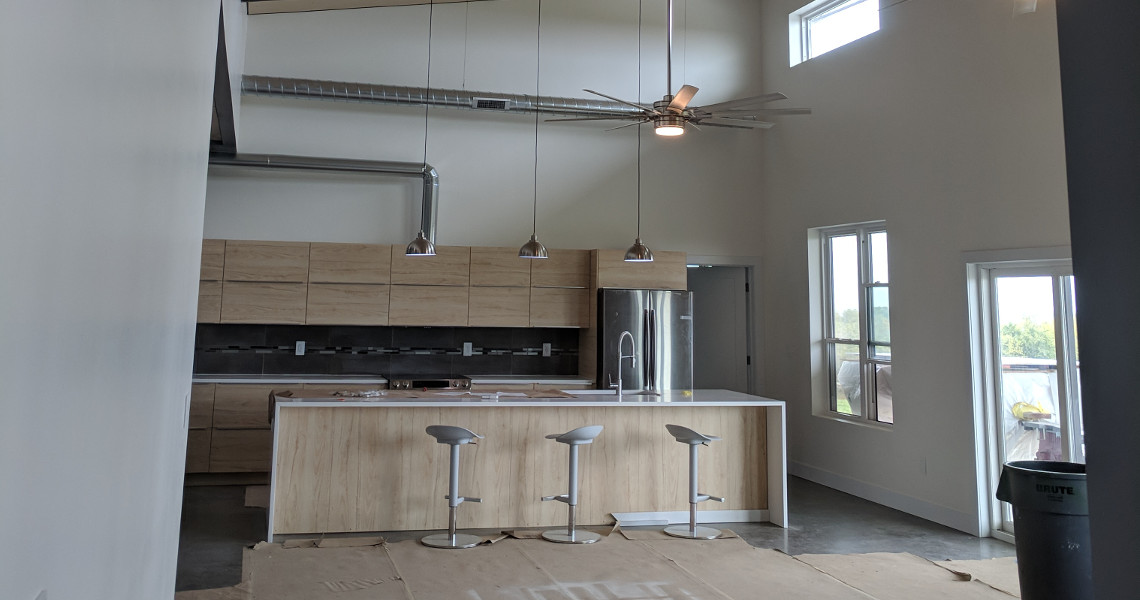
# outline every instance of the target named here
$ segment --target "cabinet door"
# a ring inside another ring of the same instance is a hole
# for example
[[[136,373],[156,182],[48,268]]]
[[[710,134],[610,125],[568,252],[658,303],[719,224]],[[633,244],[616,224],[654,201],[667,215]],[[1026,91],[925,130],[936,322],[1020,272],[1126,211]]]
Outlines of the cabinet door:
[[[269,394],[275,389],[281,389],[282,385],[234,384],[217,384],[214,392],[213,425],[214,429],[246,429],[269,428]]]
[[[220,319],[222,323],[293,324],[305,324],[307,286],[303,283],[258,283],[223,281]]]
[[[518,257],[518,248],[476,247],[472,247],[470,261],[470,286],[520,287],[529,287],[531,279],[531,264],[544,261]]]
[[[528,327],[530,323],[530,297],[531,289],[527,287],[470,287],[468,325],[474,327]]]
[[[209,383],[194,383],[192,387],[189,417],[189,428],[196,429],[212,427],[212,419],[214,402],[215,384]]]
[[[218,281],[203,281],[199,282],[199,293],[197,309],[197,322],[202,323],[219,323],[221,319],[222,291],[222,282]]]
[[[389,325],[389,286],[368,284],[334,284],[310,283],[308,288],[307,309],[307,323],[311,325]]]
[[[283,282],[304,283],[308,281],[309,242],[234,241],[228,240],[225,245],[225,267],[223,275],[225,281],[266,282]]]
[[[566,327],[585,328],[589,327],[590,312],[589,295],[589,289],[565,288],[537,288],[531,288],[530,321],[530,327]]]
[[[597,250],[597,287],[602,288],[669,289],[687,290],[686,254],[682,252],[668,251],[654,251],[654,262],[624,262],[625,250]]]
[[[436,246],[437,256],[407,256],[398,250],[393,252],[392,261],[391,284],[468,286],[469,282],[470,268],[470,247]]]
[[[213,430],[207,429],[192,429],[188,430],[185,473],[203,473],[209,471],[210,463],[211,435]]]
[[[538,287],[576,287],[583,288],[590,287],[592,263],[590,250],[565,249],[550,249],[548,258],[543,260],[532,260],[531,285]]]
[[[225,240],[213,239],[204,239],[202,246],[202,255],[200,269],[200,279],[208,281],[220,281],[223,276],[225,245]]]
[[[390,282],[392,246],[372,244],[311,243],[309,258],[309,281],[317,283],[341,283],[386,284]]]
[[[267,429],[225,430],[213,429],[210,441],[209,471],[213,473],[220,472],[270,472],[272,449],[272,431]]]
[[[389,318],[389,325],[426,326],[466,326],[468,322],[468,287],[393,285],[391,291]]]

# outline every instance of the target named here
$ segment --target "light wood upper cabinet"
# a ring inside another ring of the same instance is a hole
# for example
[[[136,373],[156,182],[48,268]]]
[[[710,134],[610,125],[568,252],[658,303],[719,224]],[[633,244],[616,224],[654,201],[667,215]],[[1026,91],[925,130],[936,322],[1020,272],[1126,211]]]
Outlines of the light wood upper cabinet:
[[[193,429],[208,428],[212,427],[212,420],[215,390],[215,384],[209,383],[196,383],[192,385],[189,419],[189,428]]]
[[[531,285],[538,287],[589,287],[592,280],[591,273],[592,267],[591,250],[565,249],[551,249],[547,259],[537,260],[532,260]]]
[[[530,327],[568,327],[585,328],[590,326],[590,290],[581,288],[531,288],[530,309]]]
[[[687,286],[686,256],[685,252],[667,251],[654,251],[654,260],[650,262],[624,262],[625,250],[601,249],[595,251],[596,284],[598,288],[672,289],[685,290]]]
[[[306,307],[307,285],[303,283],[259,283],[227,281],[222,283],[221,323],[279,324],[306,324]]]
[[[226,240],[212,239],[204,239],[202,246],[202,254],[200,270],[200,280],[213,281],[221,281],[223,272]]]
[[[469,286],[471,253],[469,247],[443,246],[436,246],[436,256],[416,256],[410,257],[398,251],[392,253],[391,284],[453,286]]]
[[[532,263],[544,261],[518,257],[518,248],[484,247],[472,247],[470,262],[470,286],[527,287],[531,286],[531,273]]]
[[[470,288],[468,325],[474,327],[530,327],[530,299],[531,289],[527,287],[478,287],[474,286]]]
[[[389,285],[359,284],[309,283],[308,290],[306,323],[312,325],[389,325]]]
[[[435,285],[392,285],[390,292],[389,325],[422,326],[468,326],[468,287]]]
[[[390,283],[392,249],[391,245],[366,244],[319,243],[310,243],[309,258],[309,281],[315,283],[342,283],[385,284]]]
[[[309,259],[309,242],[238,241],[228,240],[225,245],[225,267],[223,277],[225,281],[262,282],[281,282],[304,283],[308,281]]]
[[[197,309],[197,322],[202,323],[217,323],[221,322],[222,287],[222,282],[218,281],[203,281],[199,281],[199,293]]]

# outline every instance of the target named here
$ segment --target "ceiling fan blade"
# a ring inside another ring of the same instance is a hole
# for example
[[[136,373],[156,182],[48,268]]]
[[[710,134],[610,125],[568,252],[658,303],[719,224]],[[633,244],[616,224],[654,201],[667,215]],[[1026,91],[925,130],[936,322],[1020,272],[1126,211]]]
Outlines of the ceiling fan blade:
[[[762,121],[721,118],[708,118],[700,120],[701,125],[747,129],[767,129],[773,127],[774,123]]]
[[[630,102],[592,90],[584,89],[583,91],[594,94],[625,105],[630,106],[649,113],[654,113],[656,112],[643,106]]]
[[[807,108],[755,108],[751,109],[731,110],[721,110],[710,113],[715,117],[719,116],[730,117],[735,117],[760,114],[765,115],[803,115],[812,114],[812,110]]]
[[[679,114],[685,110],[692,99],[698,91],[697,87],[686,84],[679,90],[667,107],[669,111]]]
[[[717,112],[725,110],[741,109],[742,108],[779,100],[787,99],[786,95],[777,92],[757,96],[749,97],[698,107],[699,110],[706,112]]]
[[[615,127],[604,130],[607,131],[612,131],[623,128],[630,127],[635,125],[639,125],[650,122],[652,121],[649,119],[643,119],[638,121]]]

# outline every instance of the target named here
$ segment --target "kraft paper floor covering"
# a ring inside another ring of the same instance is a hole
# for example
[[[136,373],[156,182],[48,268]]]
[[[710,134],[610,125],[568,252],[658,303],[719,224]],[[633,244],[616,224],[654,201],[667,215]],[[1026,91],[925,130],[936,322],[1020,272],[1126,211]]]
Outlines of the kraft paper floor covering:
[[[555,600],[754,600],[758,598],[829,600],[959,599],[1008,600],[1016,596],[1016,567],[1012,560],[931,562],[909,554],[813,555],[790,556],[777,551],[753,548],[736,536],[707,541],[672,539],[628,539],[621,535],[610,535],[594,545],[561,545],[535,539],[507,539],[468,550],[429,549],[414,541],[358,547],[313,547],[309,543],[286,549],[280,544],[260,544],[245,554],[243,583],[233,588],[177,593],[176,600]],[[1010,573],[1015,587],[1009,589]]]

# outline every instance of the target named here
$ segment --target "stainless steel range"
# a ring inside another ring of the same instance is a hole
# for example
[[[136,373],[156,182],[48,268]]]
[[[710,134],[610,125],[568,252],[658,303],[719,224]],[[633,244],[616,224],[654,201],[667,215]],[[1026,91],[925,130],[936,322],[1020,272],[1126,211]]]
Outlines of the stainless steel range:
[[[387,376],[389,389],[394,390],[469,390],[471,386],[471,379],[465,376],[443,375],[419,375],[398,374]]]

